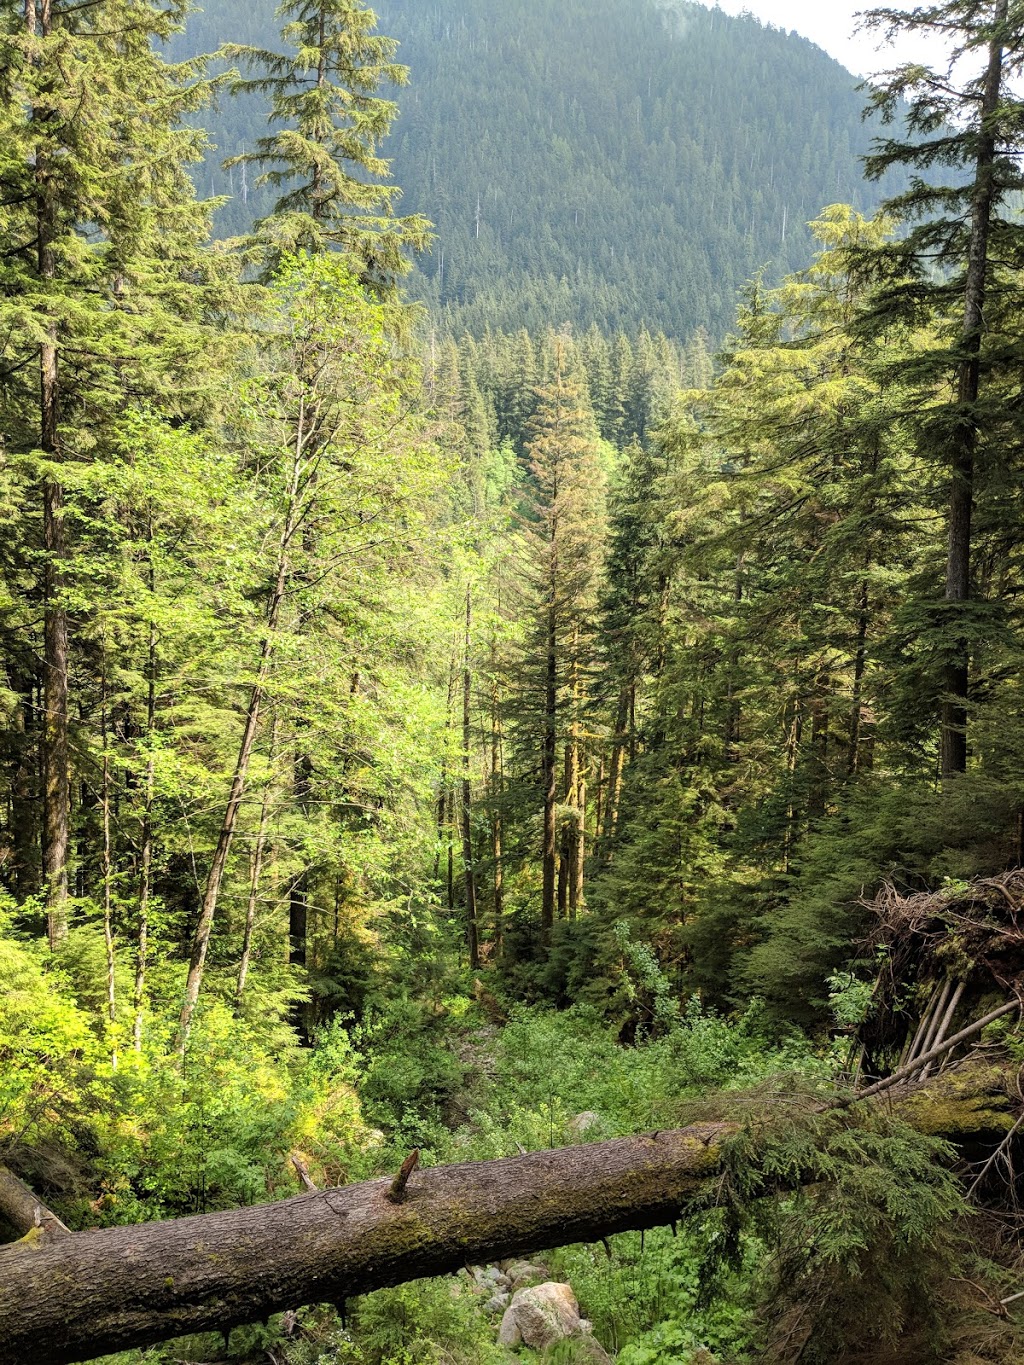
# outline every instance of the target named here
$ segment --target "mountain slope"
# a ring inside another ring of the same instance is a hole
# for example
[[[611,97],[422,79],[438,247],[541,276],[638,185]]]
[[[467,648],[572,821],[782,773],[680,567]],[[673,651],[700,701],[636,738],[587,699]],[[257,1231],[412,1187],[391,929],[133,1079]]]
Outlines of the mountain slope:
[[[440,320],[469,331],[562,322],[632,329],[640,323],[683,337],[702,326],[719,337],[732,319],[736,289],[762,268],[772,280],[806,263],[810,248],[805,223],[829,202],[845,201],[870,210],[888,187],[864,186],[858,158],[871,142],[854,76],[805,39],[694,4],[659,5],[645,0],[464,0],[379,0],[380,30],[401,40],[400,58],[411,70],[411,86],[396,93],[401,113],[387,148],[406,211],[424,212],[436,225],[437,241],[411,284]],[[272,34],[271,0],[219,0],[215,12],[194,19],[187,40],[193,51],[226,39],[266,41]],[[261,110],[252,101],[229,103],[210,129],[225,155],[234,153],[261,132]],[[232,230],[269,205],[266,197],[213,170],[209,188],[236,194],[223,223]]]

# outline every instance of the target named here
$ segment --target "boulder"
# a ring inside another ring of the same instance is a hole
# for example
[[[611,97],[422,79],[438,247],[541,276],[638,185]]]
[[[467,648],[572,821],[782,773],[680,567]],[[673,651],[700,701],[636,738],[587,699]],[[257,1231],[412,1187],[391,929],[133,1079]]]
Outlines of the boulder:
[[[578,1304],[570,1285],[549,1282],[517,1290],[502,1318],[498,1339],[500,1344],[512,1347],[524,1344],[534,1349],[542,1350],[564,1339],[581,1333],[581,1321]]]
[[[508,1265],[505,1270],[508,1284],[514,1291],[532,1282],[544,1281],[548,1273],[545,1267],[531,1262],[519,1260]]]
[[[492,1292],[503,1277],[501,1271],[495,1266],[468,1266],[467,1269],[476,1285],[480,1288]]]
[[[566,1126],[568,1134],[575,1140],[583,1139],[588,1133],[594,1133],[603,1129],[603,1123],[600,1115],[593,1111],[583,1111],[569,1120]]]
[[[495,1314],[499,1312],[503,1312],[508,1305],[511,1297],[509,1291],[500,1289],[495,1291],[483,1306],[484,1311],[490,1314]]]

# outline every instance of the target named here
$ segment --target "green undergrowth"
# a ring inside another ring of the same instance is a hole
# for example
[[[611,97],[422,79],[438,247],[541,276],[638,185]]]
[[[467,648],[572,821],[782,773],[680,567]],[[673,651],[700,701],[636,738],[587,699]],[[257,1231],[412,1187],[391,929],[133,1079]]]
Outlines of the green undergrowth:
[[[425,1163],[487,1159],[722,1117],[739,1125],[704,1201],[682,1211],[677,1225],[541,1254],[544,1275],[571,1283],[598,1343],[622,1365],[706,1365],[710,1362],[886,1360],[902,1340],[907,1362],[956,1360],[963,1313],[948,1291],[971,1263],[960,1189],[950,1172],[952,1149],[884,1112],[821,1111],[842,1062],[842,1046],[772,1031],[756,1001],[740,1016],[725,1019],[697,1002],[669,1002],[628,1047],[595,1008],[512,1007],[502,1023],[480,1009],[466,983],[422,999],[400,986],[371,1002],[360,1019],[338,1017],[300,1048],[278,1012],[235,1018],[226,1001],[210,1000],[199,1017],[183,1070],[153,1028],[143,1051],[111,1058],[108,1041],[74,993],[82,963],[52,961],[39,945],[7,935],[0,940],[0,1153],[76,1228],[125,1223],[277,1199],[298,1192],[290,1156],[299,1153],[319,1185],[340,1184],[394,1171],[414,1145]],[[485,1292],[462,1274],[381,1291],[349,1303],[344,1324],[332,1307],[314,1307],[221,1337],[206,1336],[116,1358],[119,1365],[276,1360],[281,1365],[525,1365],[535,1354],[497,1346],[498,1314],[484,1311]],[[1000,1346],[977,1360],[1010,1360]],[[567,1346],[548,1365],[567,1365]]]

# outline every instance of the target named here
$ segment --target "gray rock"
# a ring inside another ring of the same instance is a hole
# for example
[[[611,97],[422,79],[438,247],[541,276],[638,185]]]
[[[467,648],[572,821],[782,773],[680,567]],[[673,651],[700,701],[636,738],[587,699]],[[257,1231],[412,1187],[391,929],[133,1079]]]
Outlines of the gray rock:
[[[513,1347],[524,1344],[534,1349],[542,1350],[566,1338],[580,1333],[580,1318],[578,1304],[569,1284],[548,1283],[521,1289],[515,1293],[503,1316],[498,1339],[500,1344]]]
[[[499,1290],[492,1295],[483,1305],[483,1310],[490,1314],[495,1314],[499,1312],[503,1312],[509,1303],[510,1299],[510,1293],[506,1290]]]
[[[603,1122],[600,1115],[593,1111],[584,1111],[571,1118],[567,1124],[567,1131],[571,1137],[578,1139],[585,1137],[589,1133],[593,1133],[603,1128]]]
[[[505,1273],[512,1289],[516,1290],[531,1282],[543,1281],[548,1273],[545,1267],[526,1261],[515,1261],[506,1268]]]

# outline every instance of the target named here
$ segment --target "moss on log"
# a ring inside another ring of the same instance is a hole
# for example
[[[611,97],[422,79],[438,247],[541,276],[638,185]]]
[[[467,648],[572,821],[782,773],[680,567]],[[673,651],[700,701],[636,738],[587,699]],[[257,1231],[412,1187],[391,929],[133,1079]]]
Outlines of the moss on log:
[[[1015,1122],[1006,1069],[994,1064],[968,1064],[940,1074],[906,1095],[894,1094],[898,1114],[922,1134],[944,1138],[953,1142],[998,1140],[1011,1130]]]
[[[466,1264],[670,1223],[696,1199],[710,1195],[709,1180],[720,1170],[722,1143],[736,1125],[708,1122],[687,1128],[492,1161],[416,1170],[399,1204],[390,1200],[391,1178],[310,1193],[277,1203],[174,1220],[72,1234],[51,1245],[18,1243],[0,1249],[0,1365],[65,1365],[203,1330],[221,1330],[307,1303],[340,1302],[353,1295],[416,1278],[452,1272]]]

